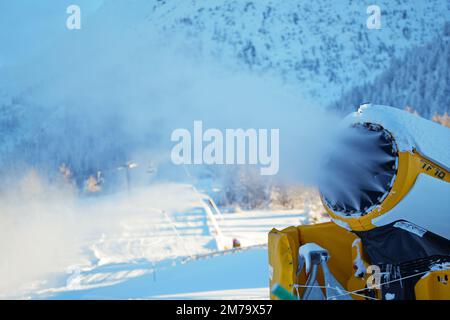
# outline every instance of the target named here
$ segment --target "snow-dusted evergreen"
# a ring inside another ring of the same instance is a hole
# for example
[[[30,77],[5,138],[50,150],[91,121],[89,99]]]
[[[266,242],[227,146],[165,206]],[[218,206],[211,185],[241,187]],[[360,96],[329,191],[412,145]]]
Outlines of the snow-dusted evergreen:
[[[376,2],[382,13],[382,27],[379,31],[366,28],[367,15],[366,10],[372,2],[355,0],[279,1],[246,1],[232,0],[222,1],[210,0],[204,1],[186,0],[181,7],[169,1],[158,1],[158,5],[153,6],[148,15],[146,27],[155,26],[160,27],[168,35],[187,35],[191,46],[199,48],[207,55],[211,54],[235,67],[235,61],[258,72],[268,72],[280,75],[289,82],[296,84],[299,90],[306,95],[312,95],[316,101],[330,102],[354,85],[371,80],[387,67],[392,58],[402,56],[410,47],[428,42],[440,32],[450,12],[450,3],[440,0],[431,1],[385,0]]]
[[[380,75],[372,82],[357,86],[342,96],[339,100],[332,104],[332,107],[344,113],[354,111],[361,103],[368,102],[393,106],[414,111],[427,118],[431,118],[435,115],[442,115],[450,112],[450,21],[445,26],[442,34],[426,45],[411,49],[401,58],[394,58],[391,62],[390,67]]]

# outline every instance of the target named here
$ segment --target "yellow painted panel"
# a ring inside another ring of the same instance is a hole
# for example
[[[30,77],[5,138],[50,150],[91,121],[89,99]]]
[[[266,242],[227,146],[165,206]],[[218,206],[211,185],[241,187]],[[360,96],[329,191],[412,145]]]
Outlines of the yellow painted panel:
[[[450,300],[450,271],[446,270],[441,271],[435,271],[431,272],[427,275],[418,281],[415,287],[415,294],[417,300]]]
[[[273,228],[269,234],[268,244],[269,262],[270,288],[272,288],[274,284],[278,283],[279,284],[293,294],[293,286],[296,281],[296,274],[298,259],[298,249],[299,245],[298,240],[298,232],[296,227],[290,227],[280,231]],[[272,294],[271,299],[277,299]]]
[[[354,254],[352,257],[352,243],[357,237],[353,234],[331,222],[319,224],[291,227],[281,230],[281,231],[274,229],[269,233],[269,262],[271,270],[270,288],[277,282],[279,284],[295,295],[294,284],[298,284],[302,285],[306,283],[306,275],[304,269],[297,279],[296,273],[298,266],[298,250],[301,245],[313,242],[324,248],[329,252],[330,256],[328,263],[329,269],[342,286],[347,289],[350,284],[353,291],[364,287],[365,281],[354,278],[354,270],[353,266]],[[317,278],[320,284],[323,285],[323,274],[320,268]],[[303,289],[299,288],[299,293],[303,294]]]

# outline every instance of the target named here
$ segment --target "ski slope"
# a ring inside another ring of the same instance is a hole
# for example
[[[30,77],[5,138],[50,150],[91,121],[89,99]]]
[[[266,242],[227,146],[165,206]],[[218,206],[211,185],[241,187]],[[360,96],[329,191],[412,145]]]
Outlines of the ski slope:
[[[327,218],[313,211],[307,213],[297,210],[279,211],[250,211],[224,215],[224,219],[221,223],[221,228],[227,243],[232,243],[232,239],[238,239],[242,246],[248,246],[262,244],[266,244],[269,231],[273,228],[282,229],[288,226],[295,225],[308,224],[314,221],[325,221]]]
[[[207,203],[207,197],[188,184],[167,184],[137,190],[131,194],[96,200],[89,204],[84,204],[83,209],[98,212],[107,211],[113,227],[91,230],[82,241],[80,249],[83,253],[78,264],[68,264],[65,271],[45,275],[44,279],[29,286],[30,290],[14,297],[37,299],[268,299],[267,233],[274,227],[279,228],[310,222],[312,218],[326,219],[310,211],[247,211],[232,213],[221,213],[218,208]],[[239,239],[242,248],[232,249],[233,239]]]
[[[167,261],[155,267],[147,261],[121,264],[114,264],[94,269],[79,276],[80,280],[73,278],[67,288],[51,290],[41,293],[40,298],[61,299],[226,299],[268,299],[268,287],[267,250],[263,248],[252,248],[252,249],[226,253],[222,253],[216,256],[208,256],[184,262],[180,260]]]

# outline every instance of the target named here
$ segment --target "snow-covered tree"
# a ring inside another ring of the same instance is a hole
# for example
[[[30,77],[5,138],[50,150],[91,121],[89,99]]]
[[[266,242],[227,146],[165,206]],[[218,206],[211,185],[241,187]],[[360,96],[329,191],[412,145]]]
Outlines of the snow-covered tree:
[[[436,114],[441,115],[450,112],[450,21],[445,26],[441,36],[424,46],[411,49],[401,59],[395,58],[390,62],[390,67],[371,82],[356,86],[330,106],[345,114],[355,110],[360,104],[368,102],[389,105],[403,109],[407,107],[412,108],[422,116],[430,119]]]

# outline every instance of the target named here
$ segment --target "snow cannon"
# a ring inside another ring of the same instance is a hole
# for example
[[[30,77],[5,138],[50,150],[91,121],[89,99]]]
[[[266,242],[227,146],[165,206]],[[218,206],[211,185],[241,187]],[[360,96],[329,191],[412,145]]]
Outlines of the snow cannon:
[[[405,111],[391,107],[375,105],[362,105],[358,111],[344,119],[342,132],[333,143],[333,147],[323,166],[323,176],[320,183],[320,189],[323,205],[335,223],[352,231],[367,231],[399,221],[398,226],[408,226],[400,221],[406,221],[417,227],[417,232],[423,232],[422,228],[450,240],[450,129]]]
[[[384,106],[366,104],[345,118],[339,126],[335,139],[330,143],[323,161],[319,186],[322,202],[332,221],[324,223],[288,227],[282,230],[272,229],[269,234],[268,244],[270,288],[285,288],[289,295],[271,290],[271,299],[282,299],[293,296],[298,300],[333,299],[383,300],[442,299],[450,300],[450,234],[450,129],[402,110]]]

